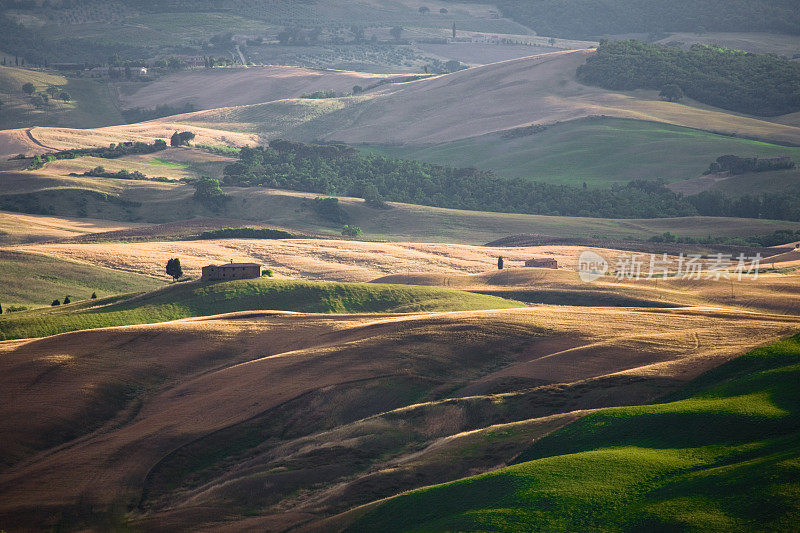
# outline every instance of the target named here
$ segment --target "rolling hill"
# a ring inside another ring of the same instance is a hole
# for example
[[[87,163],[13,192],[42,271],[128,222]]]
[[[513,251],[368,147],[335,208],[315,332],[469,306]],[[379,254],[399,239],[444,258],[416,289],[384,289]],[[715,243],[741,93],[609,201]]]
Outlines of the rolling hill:
[[[591,49],[551,53],[476,67],[440,77],[401,84],[363,98],[339,101],[321,116],[314,116],[298,125],[288,123],[282,135],[304,139],[333,140],[351,143],[406,144],[426,144],[453,141],[536,123],[547,124],[595,115],[646,120],[716,132],[763,139],[776,142],[800,144],[800,129],[759,119],[742,116],[704,106],[662,102],[653,91],[638,91],[619,93],[582,85],[575,80],[575,71],[592,53]],[[181,120],[217,128],[227,120],[247,127],[254,131],[274,132],[275,124],[269,124],[262,131],[259,118],[265,114],[282,115],[298,104],[292,101],[281,101],[259,105],[183,116]]]
[[[0,66],[0,99],[3,103],[3,112],[0,116],[0,129],[8,129],[26,127],[37,125],[56,126],[66,126],[76,128],[90,128],[125,123],[105,84],[88,78],[67,78],[58,74],[20,68]],[[52,86],[70,94],[70,101],[64,101],[58,98],[51,98],[48,106],[38,107],[32,104],[30,98],[21,90],[24,83],[32,83],[38,92],[43,92]]]
[[[63,300],[68,294],[72,301],[87,300],[94,292],[101,298],[122,293],[151,290],[164,285],[162,280],[149,276],[109,269],[85,263],[55,258],[39,254],[20,253],[2,249],[0,253],[0,277],[6,281],[0,288],[0,302],[6,310],[12,307],[30,307],[47,306],[56,299]],[[3,314],[7,319],[11,314]]]
[[[716,158],[715,154],[741,154],[748,157],[774,157],[787,155],[800,162],[800,149],[648,121],[594,117],[560,123],[538,132],[511,136],[511,132],[497,133],[428,146],[398,145],[361,146],[362,150],[405,159],[416,159],[449,166],[469,166],[492,171],[503,177],[522,177],[552,183],[579,185],[585,182],[592,187],[606,187],[616,184],[624,184],[635,179],[663,179],[669,183],[699,177]],[[749,176],[754,183],[760,181],[758,176]]]
[[[10,386],[0,389],[3,439],[0,449],[0,517],[9,528],[37,528],[48,519],[63,527],[100,527],[169,528],[179,524],[189,527],[283,528],[313,522],[385,495],[496,468],[530,445],[529,437],[541,436],[598,407],[648,403],[749,347],[784,336],[798,327],[795,318],[697,308],[675,310],[607,309],[547,306],[541,308],[406,315],[317,315],[253,312],[148,325],[77,332],[39,340],[2,342],[0,366]]]
[[[397,76],[369,74],[356,72],[325,70],[314,70],[296,67],[267,66],[244,69],[215,69],[183,72],[165,76],[145,85],[137,84],[129,94],[121,93],[122,105],[127,108],[153,108],[159,105],[178,106],[189,103],[202,110],[255,104],[290,98],[299,98],[302,94],[330,90],[343,94],[350,94],[355,84],[363,87],[402,78]]]
[[[386,86],[364,96],[323,100],[289,99],[237,107],[227,107],[174,116],[134,125],[80,131],[37,127],[31,134],[42,145],[57,148],[104,145],[121,139],[146,140],[168,137],[175,130],[190,129],[198,134],[198,144],[251,144],[261,139],[278,137],[355,143],[429,145],[457,141],[532,124],[550,124],[598,115],[642,120],[785,144],[800,144],[800,128],[776,122],[734,114],[692,103],[661,102],[653,91],[614,92],[579,84],[575,79],[575,70],[592,53],[590,49],[547,54],[486,65],[428,79]]]
[[[753,352],[708,373],[669,403],[608,409],[593,413],[534,443],[508,468],[438,487],[424,489],[383,502],[352,523],[347,531],[405,531],[409,529],[459,530],[466,531],[491,529],[596,530],[636,531],[646,529],[777,531],[792,527],[800,507],[795,475],[800,453],[798,442],[800,414],[797,402],[800,342],[797,337]]]
[[[183,318],[255,310],[279,310],[324,313],[451,311],[474,309],[491,309],[519,307],[523,304],[495,297],[445,289],[381,285],[356,285],[265,279],[210,283],[197,282],[173,285],[160,290],[122,299],[115,297],[107,300],[91,301],[44,310],[20,312],[0,318],[0,336],[4,340],[55,335],[64,332],[114,326],[161,322]],[[87,283],[85,276],[81,282]]]

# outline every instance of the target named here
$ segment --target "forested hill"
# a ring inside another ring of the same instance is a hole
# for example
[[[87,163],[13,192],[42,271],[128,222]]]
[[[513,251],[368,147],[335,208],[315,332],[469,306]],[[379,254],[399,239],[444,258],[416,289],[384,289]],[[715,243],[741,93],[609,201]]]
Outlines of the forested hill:
[[[274,139],[267,148],[242,148],[239,162],[226,166],[224,184],[238,186],[262,186],[331,195],[361,197],[376,208],[384,207],[384,200],[440,207],[482,211],[611,218],[650,218],[701,215],[800,220],[800,191],[788,191],[779,195],[748,196],[732,199],[716,193],[704,193],[690,198],[675,194],[659,182],[639,180],[607,189],[594,189],[542,183],[523,178],[505,179],[488,172],[471,168],[457,169],[417,161],[396,159],[375,155],[361,155],[350,147],[339,145],[312,145]]]
[[[601,2],[596,0],[495,0],[494,4],[500,8],[504,15],[535,30],[539,34],[581,39],[601,37],[607,35],[637,33],[685,32],[771,32],[795,34],[800,33],[800,11],[796,0],[605,0]]]
[[[581,82],[614,90],[651,89],[660,90],[671,84],[679,86],[686,95],[701,102],[726,109],[762,116],[774,116],[800,111],[800,64],[785,60],[774,55],[757,54],[696,44],[689,50],[651,44],[629,40],[625,41],[601,42],[596,54],[577,70],[578,78]]]

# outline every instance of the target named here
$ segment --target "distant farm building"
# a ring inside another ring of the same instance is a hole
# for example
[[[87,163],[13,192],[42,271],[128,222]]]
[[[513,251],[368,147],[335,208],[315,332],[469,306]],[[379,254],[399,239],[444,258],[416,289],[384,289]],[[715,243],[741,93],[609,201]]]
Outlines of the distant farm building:
[[[547,268],[554,269],[558,269],[558,264],[556,259],[552,258],[537,258],[526,260],[525,265],[527,267]]]
[[[218,266],[214,265],[209,265],[202,268],[202,280],[207,281],[247,279],[261,278],[261,273],[262,265],[254,263],[230,263]]]

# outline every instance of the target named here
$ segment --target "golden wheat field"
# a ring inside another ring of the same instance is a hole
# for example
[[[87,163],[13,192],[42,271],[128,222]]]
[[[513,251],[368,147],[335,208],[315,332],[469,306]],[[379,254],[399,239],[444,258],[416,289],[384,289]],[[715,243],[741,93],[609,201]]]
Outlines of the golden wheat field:
[[[112,268],[155,276],[166,277],[162,267],[170,257],[180,257],[186,274],[197,277],[205,264],[232,262],[261,262],[282,276],[307,279],[341,281],[370,281],[383,275],[416,272],[450,274],[478,273],[496,268],[497,256],[503,256],[508,267],[522,267],[528,258],[555,258],[561,266],[575,270],[580,253],[588,248],[574,246],[498,247],[436,243],[395,242],[391,243],[322,239],[259,240],[255,239],[223,239],[195,241],[128,243],[57,243],[18,247],[17,249],[81,261]],[[604,249],[593,249],[603,253]]]

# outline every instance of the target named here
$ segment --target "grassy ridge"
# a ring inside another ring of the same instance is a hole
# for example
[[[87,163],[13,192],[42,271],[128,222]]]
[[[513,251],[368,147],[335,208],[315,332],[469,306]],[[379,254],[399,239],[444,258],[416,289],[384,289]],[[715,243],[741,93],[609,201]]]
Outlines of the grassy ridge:
[[[53,258],[38,254],[7,251],[0,251],[0,278],[3,282],[0,286],[0,303],[6,308],[10,306],[31,306],[48,305],[56,298],[61,300],[68,294],[73,301],[87,299],[95,291],[101,298],[115,294],[151,290],[161,286],[163,281],[137,274],[126,273],[87,264]]]
[[[509,139],[493,134],[431,146],[364,146],[362,151],[400,158],[417,159],[437,164],[465,167],[469,166],[494,171],[497,175],[510,178],[525,177],[556,184],[581,185],[585,181],[589,187],[606,187],[639,178],[652,179],[662,178],[669,182],[700,176],[717,157],[728,154],[764,157],[787,155],[800,162],[800,147],[787,147],[659,123],[624,119],[605,118],[577,120],[559,124],[535,134]]]
[[[535,444],[520,457],[519,464],[491,473],[417,491],[389,500],[351,525],[351,531],[457,530],[677,531],[692,530],[789,530],[800,518],[800,395],[800,336],[752,352],[709,373],[670,403],[606,409],[582,419]]]
[[[31,312],[22,312],[0,317],[0,340],[47,336],[70,331],[125,325],[153,323],[192,317],[251,310],[278,310],[319,313],[451,311],[521,307],[522,304],[497,297],[439,288],[367,284],[324,283],[261,278],[217,283],[192,283],[178,284],[122,301],[102,300],[94,304],[86,302],[79,304]]]

